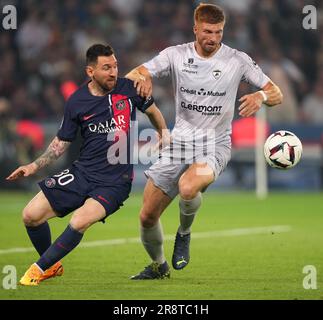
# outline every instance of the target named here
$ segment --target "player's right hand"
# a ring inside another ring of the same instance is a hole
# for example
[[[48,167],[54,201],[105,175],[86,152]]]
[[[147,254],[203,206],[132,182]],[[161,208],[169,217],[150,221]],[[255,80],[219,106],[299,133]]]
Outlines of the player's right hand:
[[[10,181],[15,180],[21,177],[26,177],[32,175],[36,173],[38,169],[38,167],[34,162],[27,165],[21,166],[10,174],[6,179],[6,180]]]

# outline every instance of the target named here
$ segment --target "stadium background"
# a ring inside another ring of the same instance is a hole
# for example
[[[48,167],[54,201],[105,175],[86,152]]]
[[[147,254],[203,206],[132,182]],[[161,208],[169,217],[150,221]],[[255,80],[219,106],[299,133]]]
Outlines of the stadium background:
[[[58,0],[38,1],[34,0],[16,1],[0,1],[0,7],[9,4],[15,4],[18,14],[18,30],[0,31],[0,183],[1,192],[0,217],[13,227],[3,226],[1,250],[13,246],[29,246],[28,239],[23,237],[22,243],[12,243],[9,230],[16,233],[15,223],[20,223],[19,215],[24,204],[37,189],[36,181],[47,174],[57,172],[77,157],[79,144],[75,143],[62,159],[33,178],[24,179],[16,183],[7,183],[4,179],[12,169],[35,159],[44,149],[55,135],[61,120],[65,99],[86,80],[84,70],[84,57],[86,49],[94,43],[110,43],[115,50],[119,63],[119,75],[123,76],[131,69],[154,56],[165,47],[193,40],[192,25],[192,13],[199,1],[145,0],[100,0],[96,1]],[[281,88],[284,94],[284,102],[282,106],[267,113],[270,130],[287,129],[297,134],[304,143],[304,154],[301,162],[295,169],[285,172],[268,168],[270,191],[281,191],[273,208],[292,199],[301,201],[297,209],[305,211],[307,200],[312,211],[316,214],[322,209],[321,201],[323,178],[323,59],[322,7],[321,1],[281,0],[221,0],[208,2],[221,5],[225,10],[227,18],[223,43],[248,53]],[[236,116],[237,133],[235,137],[232,162],[214,186],[215,192],[227,191],[224,197],[230,198],[235,196],[234,190],[249,190],[247,198],[252,196],[255,185],[254,160],[254,142],[253,135]],[[174,110],[172,89],[168,80],[154,82],[154,96],[170,127],[174,124]],[[302,26],[302,10],[305,4],[315,5],[318,11],[318,30],[305,30]],[[137,165],[134,189],[140,193],[145,182],[142,165]],[[138,113],[140,129],[150,126],[146,118]],[[254,89],[242,83],[239,90],[238,97]],[[245,204],[243,194],[234,199],[232,203]],[[284,211],[297,210],[295,203],[289,203]],[[137,212],[140,205],[140,194],[134,196]],[[315,194],[317,198],[301,200],[304,194]],[[218,205],[210,193],[209,204],[204,206]],[[227,220],[227,227],[240,225]],[[289,191],[297,191],[300,196],[291,196]],[[16,209],[9,206],[18,198]],[[11,223],[6,217],[12,211]],[[25,268],[27,259],[21,267],[21,271]],[[133,236],[137,236],[136,230],[132,230]],[[246,200],[246,212],[249,204]],[[18,232],[24,232],[21,226]],[[172,210],[177,211],[176,206]]]
[[[197,1],[145,1],[141,0],[67,1],[27,1],[16,1],[18,16],[18,29],[14,31],[0,31],[0,55],[2,63],[0,85],[0,136],[1,188],[15,187],[30,188],[33,184],[25,181],[15,184],[5,183],[3,179],[9,171],[19,164],[30,161],[44,149],[55,134],[61,120],[65,98],[85,81],[84,64],[85,51],[93,43],[109,43],[114,47],[120,63],[120,76],[125,75],[130,69],[152,57],[165,47],[193,40],[192,27],[192,14]],[[226,10],[227,20],[224,36],[224,43],[248,53],[281,88],[284,94],[284,104],[278,109],[268,111],[268,118],[272,132],[276,129],[289,129],[299,135],[305,146],[304,159],[297,169],[283,174],[274,170],[269,170],[269,182],[272,187],[294,189],[319,189],[323,186],[322,167],[323,97],[323,44],[322,33],[317,30],[305,30],[302,26],[302,8],[307,3],[316,4],[319,12],[319,1],[260,1],[244,0],[240,1],[217,1]],[[246,155],[240,152],[221,178],[215,186],[221,188],[254,188],[253,158],[247,147]],[[154,96],[170,127],[174,121],[173,95],[169,80],[155,82]],[[59,164],[59,169],[77,157],[77,144]],[[144,181],[140,165],[137,169],[135,185],[142,186]],[[149,127],[147,118],[138,113],[140,128]],[[252,147],[253,141],[245,142],[238,138],[234,146]],[[247,84],[241,84],[238,97],[251,90]],[[50,172],[57,170],[55,166],[50,168]],[[244,127],[238,136],[244,132]]]

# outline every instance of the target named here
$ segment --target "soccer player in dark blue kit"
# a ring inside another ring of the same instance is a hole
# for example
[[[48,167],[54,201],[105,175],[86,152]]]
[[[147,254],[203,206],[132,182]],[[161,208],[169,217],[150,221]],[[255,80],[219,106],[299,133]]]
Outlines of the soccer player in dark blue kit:
[[[60,260],[79,244],[85,231],[93,224],[104,219],[119,209],[128,197],[131,190],[133,171],[133,166],[130,162],[122,163],[111,163],[108,158],[108,149],[120,140],[123,132],[123,144],[129,154],[130,122],[135,120],[137,108],[146,114],[158,132],[159,136],[164,140],[167,129],[165,121],[161,113],[154,103],[153,98],[144,99],[137,94],[132,81],[124,78],[118,78],[118,70],[117,61],[112,48],[108,45],[97,44],[90,47],[86,54],[87,63],[86,72],[90,80],[82,86],[70,97],[65,106],[64,118],[56,136],[43,155],[30,164],[20,167],[8,176],[6,180],[14,180],[20,177],[30,176],[60,157],[67,149],[76,136],[80,127],[83,141],[78,159],[67,169],[60,173],[47,178],[39,183],[41,190],[27,205],[23,211],[23,221],[30,239],[40,256],[39,260],[31,266],[20,280],[21,285],[37,285],[42,281],[49,278],[62,275],[63,269]],[[50,230],[47,220],[56,217],[63,217],[74,211],[68,226],[62,234],[52,244]]]

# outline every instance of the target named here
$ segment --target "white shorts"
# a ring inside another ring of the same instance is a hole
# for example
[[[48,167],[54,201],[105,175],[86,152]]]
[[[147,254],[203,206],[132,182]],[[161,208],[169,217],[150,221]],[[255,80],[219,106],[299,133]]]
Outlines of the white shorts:
[[[147,170],[145,172],[146,178],[151,178],[155,186],[160,189],[172,199],[176,197],[179,192],[178,183],[181,176],[188,168],[192,163],[206,163],[213,169],[215,181],[226,167],[231,157],[231,148],[225,145],[218,145],[208,146],[208,148],[203,148],[190,145],[182,145],[174,142],[169,146],[165,147],[162,151],[158,160]],[[203,173],[203,169],[201,169],[201,176]]]

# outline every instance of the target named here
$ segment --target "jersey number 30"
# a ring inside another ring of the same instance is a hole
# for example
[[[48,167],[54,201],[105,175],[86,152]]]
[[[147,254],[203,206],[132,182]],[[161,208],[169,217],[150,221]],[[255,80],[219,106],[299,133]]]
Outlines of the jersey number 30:
[[[58,174],[53,176],[53,177],[58,178],[57,181],[59,185],[64,186],[68,184],[74,180],[74,175],[70,173],[69,174],[69,169],[67,169]]]

